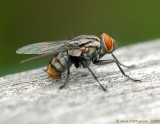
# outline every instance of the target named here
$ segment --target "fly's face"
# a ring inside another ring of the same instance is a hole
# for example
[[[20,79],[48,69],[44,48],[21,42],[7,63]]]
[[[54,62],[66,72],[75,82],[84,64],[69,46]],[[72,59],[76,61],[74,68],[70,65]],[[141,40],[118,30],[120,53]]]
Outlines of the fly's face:
[[[107,33],[103,33],[101,36],[102,38],[101,43],[103,48],[106,53],[112,53],[117,47],[116,41],[110,37]]]

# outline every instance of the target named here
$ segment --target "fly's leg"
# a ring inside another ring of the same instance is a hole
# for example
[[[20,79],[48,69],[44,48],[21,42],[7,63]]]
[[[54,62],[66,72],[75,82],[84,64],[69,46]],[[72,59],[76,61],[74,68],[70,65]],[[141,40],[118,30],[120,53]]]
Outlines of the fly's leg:
[[[133,65],[129,66],[123,65],[125,64],[120,63],[113,53],[111,54],[113,58],[117,61],[118,64],[124,67],[129,68],[134,68],[136,66]]]
[[[106,91],[108,90],[101,84],[96,76],[89,67],[87,63],[83,61],[82,63],[81,61],[82,65],[83,65],[88,69],[94,78],[105,92]]]
[[[63,85],[62,85],[59,87],[60,91],[63,87],[64,89],[64,87],[68,81],[70,73],[70,67],[67,66],[67,76],[65,82],[64,81]]]
[[[65,86],[68,81],[70,73],[70,68],[69,63],[65,58],[65,60],[67,64],[67,76],[65,82],[59,87],[59,91],[60,90],[65,87]],[[68,55],[68,52],[67,53]]]
[[[141,80],[131,78],[130,76],[126,75],[122,68],[120,67],[119,63],[115,60],[95,60],[97,61],[93,61],[93,64],[99,65],[103,65],[111,63],[114,63],[112,62],[116,63],[116,64],[123,75],[128,78],[132,80],[132,81],[136,81],[141,82]]]

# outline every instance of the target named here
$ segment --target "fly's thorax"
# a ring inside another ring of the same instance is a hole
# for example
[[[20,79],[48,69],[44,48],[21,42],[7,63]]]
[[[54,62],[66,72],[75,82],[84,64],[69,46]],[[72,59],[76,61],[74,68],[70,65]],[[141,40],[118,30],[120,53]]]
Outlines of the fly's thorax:
[[[69,58],[69,56],[67,52],[62,52],[60,53],[59,53],[55,56],[53,58],[50,63],[54,69],[55,68],[58,72],[63,72],[68,68],[66,67],[70,67],[72,63],[71,62]]]
[[[71,43],[74,44],[76,43],[79,46],[85,45],[85,46],[90,43],[92,44],[92,43],[99,42],[101,40],[96,36],[95,35],[81,35],[74,38]],[[73,43],[72,43],[73,42]]]
[[[78,42],[78,46],[81,47],[79,49],[69,50],[68,49],[68,54],[71,56],[78,57],[82,57],[83,54],[88,54],[86,55],[90,54],[90,55],[94,54],[95,50],[95,49],[99,49],[101,46],[101,44],[99,40],[95,38],[96,39],[92,38],[90,39],[80,39],[82,40],[78,39],[79,40],[81,41]],[[86,36],[85,34],[84,36]],[[81,37],[83,37],[82,35]]]
[[[86,50],[82,53],[81,58],[85,58],[83,59],[90,61],[99,54],[99,52],[100,48],[94,47],[88,47],[90,48],[86,48]]]

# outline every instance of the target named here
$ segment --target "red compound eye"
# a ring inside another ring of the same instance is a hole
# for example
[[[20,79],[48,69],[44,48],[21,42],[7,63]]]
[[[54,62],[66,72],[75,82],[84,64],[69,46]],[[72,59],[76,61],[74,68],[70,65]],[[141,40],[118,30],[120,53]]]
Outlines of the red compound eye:
[[[113,51],[113,44],[114,46],[113,40],[108,34],[104,33],[103,32],[102,37],[104,42],[108,50],[111,52]]]

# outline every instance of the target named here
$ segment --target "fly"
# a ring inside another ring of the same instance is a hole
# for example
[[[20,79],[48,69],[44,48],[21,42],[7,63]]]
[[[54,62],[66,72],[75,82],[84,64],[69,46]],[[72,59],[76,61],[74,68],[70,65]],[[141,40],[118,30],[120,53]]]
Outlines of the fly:
[[[116,63],[117,66],[123,75],[133,81],[142,81],[140,80],[134,79],[127,75],[125,73],[121,67],[122,66],[126,67],[130,67],[131,66],[126,66],[120,63],[114,55],[113,52],[117,47],[116,41],[109,36],[108,34],[104,33],[103,32],[100,38],[94,35],[81,35],[74,38],[70,40],[56,41],[38,43],[25,46],[21,48],[16,51],[17,54],[40,54],[42,55],[38,56],[21,61],[21,62],[25,62],[41,58],[48,56],[53,56],[52,60],[49,63],[46,70],[50,78],[55,79],[60,78],[62,73],[62,72],[67,71],[67,76],[65,82],[58,88],[61,89],[65,86],[68,81],[70,73],[70,68],[73,63],[76,68],[77,68],[81,66],[88,69],[89,71],[100,86],[104,91],[108,90],[101,84],[96,76],[90,68],[89,66],[91,62],[96,65],[103,65],[111,63]],[[103,60],[99,60],[106,54],[111,54],[113,58],[114,59]]]

